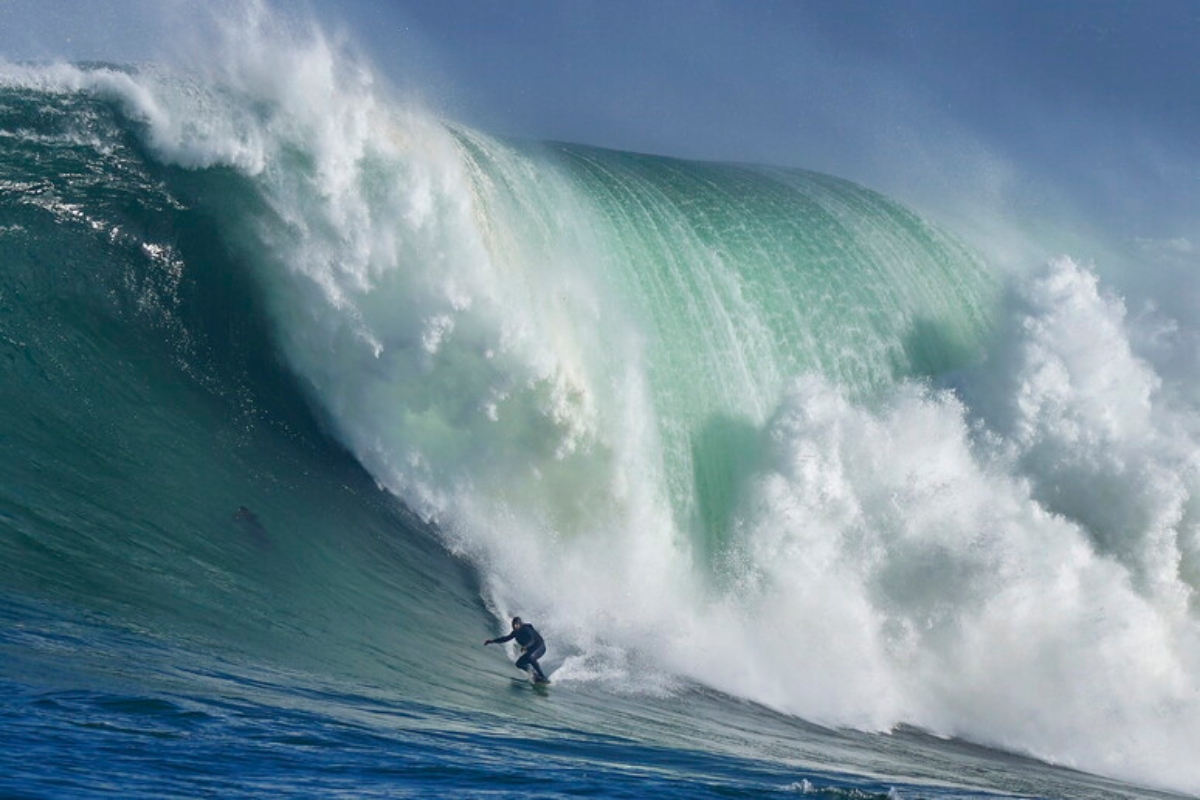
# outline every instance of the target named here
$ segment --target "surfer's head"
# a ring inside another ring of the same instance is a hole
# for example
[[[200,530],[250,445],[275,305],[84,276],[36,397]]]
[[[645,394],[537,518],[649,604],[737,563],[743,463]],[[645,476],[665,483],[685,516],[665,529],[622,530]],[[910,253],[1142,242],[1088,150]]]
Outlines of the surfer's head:
[[[514,630],[519,629],[522,625],[522,621],[520,617],[512,617],[512,627]]]

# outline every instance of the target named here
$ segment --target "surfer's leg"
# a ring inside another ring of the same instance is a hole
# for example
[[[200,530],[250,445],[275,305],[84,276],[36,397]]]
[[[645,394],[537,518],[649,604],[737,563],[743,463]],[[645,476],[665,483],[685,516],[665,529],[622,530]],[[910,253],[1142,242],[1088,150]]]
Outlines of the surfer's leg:
[[[523,670],[531,671],[536,678],[544,680],[544,675],[541,671],[536,660],[546,652],[544,646],[523,653],[516,663],[517,668]]]
[[[544,644],[534,650],[525,654],[521,659],[526,661],[533,670],[538,680],[543,681],[548,680],[537,661],[547,653]]]

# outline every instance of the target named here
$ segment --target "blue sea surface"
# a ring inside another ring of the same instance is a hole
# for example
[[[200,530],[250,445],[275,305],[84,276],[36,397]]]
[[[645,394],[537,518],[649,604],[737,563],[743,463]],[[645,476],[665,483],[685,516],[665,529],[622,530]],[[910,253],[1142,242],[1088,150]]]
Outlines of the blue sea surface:
[[[947,742],[909,730],[886,737],[820,729],[695,689],[665,703],[630,703],[564,684],[542,690],[496,669],[474,675],[475,689],[493,695],[493,710],[423,702],[383,686],[335,681],[267,665],[226,659],[88,616],[64,621],[58,609],[8,599],[2,606],[6,625],[0,644],[6,665],[0,696],[5,741],[0,795],[16,798],[351,796],[355,797],[462,796],[741,797],[804,796],[857,798],[1166,797],[959,742]],[[585,720],[597,704],[612,706],[604,727],[626,728],[625,736],[563,724],[575,714]]]

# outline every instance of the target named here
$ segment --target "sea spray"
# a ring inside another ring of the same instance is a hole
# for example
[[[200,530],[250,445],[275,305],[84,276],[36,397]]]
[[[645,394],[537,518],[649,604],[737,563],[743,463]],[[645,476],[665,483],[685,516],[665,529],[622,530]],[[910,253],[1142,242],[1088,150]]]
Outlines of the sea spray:
[[[899,387],[879,409],[855,406],[819,379],[798,382],[771,426],[773,462],[748,499],[738,557],[730,560],[739,573],[734,603],[745,661],[772,668],[706,670],[706,679],[794,712],[838,723],[854,708],[860,724],[887,727],[900,720],[1068,763],[1152,779],[1166,770],[1176,770],[1195,731],[1194,689],[1188,681],[1196,660],[1194,622],[1162,610],[1135,589],[1127,569],[1096,552],[1084,527],[1042,508],[994,435],[971,426],[960,400],[918,386]],[[1114,727],[1147,731],[1145,740],[1115,748],[1101,731]]]
[[[1077,765],[1154,781],[1167,772],[1194,783],[1181,767],[1200,724],[1195,683],[1200,638],[1188,602],[1196,594],[1189,567],[1195,560],[1196,447],[1179,407],[1162,402],[1157,375],[1133,353],[1123,305],[1099,290],[1094,276],[1071,260],[1060,260],[1019,288],[999,353],[963,380],[963,395],[981,399],[973,409],[953,394],[901,384],[874,405],[856,404],[818,378],[796,382],[770,426],[771,458],[742,509],[739,545],[732,558],[739,631],[758,630],[739,642],[747,662],[789,668],[711,670],[705,678],[798,713],[843,715],[852,707],[880,726],[901,720]]]
[[[1162,393],[1163,379],[1150,363],[1134,351],[1134,339],[1142,334],[1130,326],[1122,300],[1101,288],[1095,275],[1069,259],[1061,259],[1014,295],[1010,326],[993,365],[974,388],[968,387],[974,409],[1013,446],[1016,468],[1033,481],[1034,495],[1048,510],[1079,522],[1097,549],[1123,563],[1140,590],[1179,612],[1189,602],[1197,584],[1181,580],[1180,570],[1196,562],[1196,532],[1200,525],[1193,499],[1200,484],[1195,435],[1195,409]]]

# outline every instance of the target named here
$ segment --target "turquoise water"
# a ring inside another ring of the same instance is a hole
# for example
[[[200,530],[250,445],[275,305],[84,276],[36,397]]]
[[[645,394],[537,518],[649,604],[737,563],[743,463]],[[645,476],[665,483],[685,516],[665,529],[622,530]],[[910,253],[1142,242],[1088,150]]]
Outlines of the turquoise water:
[[[1131,350],[1123,309],[1082,266],[1063,260],[1015,289],[955,237],[885,196],[832,176],[746,165],[704,164],[571,145],[502,141],[390,101],[315,44],[194,76],[154,67],[4,66],[0,84],[0,636],[1,792],[18,797],[585,794],[612,796],[1146,797],[1199,785],[1184,751],[1197,729],[1195,618],[1188,606],[1196,473],[1178,410],[1156,405],[1161,378]],[[547,634],[554,687],[535,693],[509,665],[514,653],[481,646],[515,612]]]

